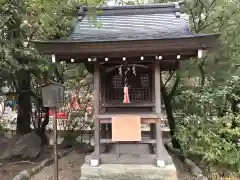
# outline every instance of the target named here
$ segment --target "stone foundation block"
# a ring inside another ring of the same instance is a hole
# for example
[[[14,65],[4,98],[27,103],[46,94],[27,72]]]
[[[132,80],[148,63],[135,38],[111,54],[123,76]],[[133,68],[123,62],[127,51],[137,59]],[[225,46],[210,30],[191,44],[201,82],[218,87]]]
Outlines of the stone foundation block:
[[[98,167],[92,167],[87,164],[83,164],[81,168],[81,176],[79,180],[178,180],[177,177],[176,169],[174,165],[170,165],[166,166],[163,168],[157,167],[153,165],[133,165],[111,164],[102,164]]]

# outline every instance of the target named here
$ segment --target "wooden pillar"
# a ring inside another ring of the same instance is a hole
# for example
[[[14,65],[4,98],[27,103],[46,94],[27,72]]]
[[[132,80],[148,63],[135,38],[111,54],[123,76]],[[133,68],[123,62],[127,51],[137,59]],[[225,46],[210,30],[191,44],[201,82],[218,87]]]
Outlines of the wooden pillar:
[[[111,139],[112,137],[112,124],[107,124],[107,139]]]
[[[100,131],[101,135],[100,133],[100,138],[102,138],[106,139],[107,137],[107,124],[101,124],[100,127]]]
[[[155,60],[155,69],[154,73],[155,85],[155,111],[157,115],[156,128],[156,153],[157,159],[160,159],[161,155],[162,157],[163,148],[161,124],[161,94],[160,83],[161,77],[160,66],[160,62],[159,60]]]
[[[94,131],[95,140],[94,153],[97,159],[101,158],[100,157],[100,124],[98,116],[99,116],[99,110],[100,90],[100,66],[99,62],[96,62],[94,65],[94,121],[95,133]]]
[[[156,127],[155,123],[151,123],[150,126],[150,135],[152,139],[156,139]]]
[[[151,91],[152,95],[152,100],[155,104],[156,99],[155,101],[155,91],[154,86],[155,88],[154,84],[155,86],[155,62],[154,60],[151,68],[152,70],[152,83],[151,81],[152,85],[152,93]],[[155,132],[156,128],[156,124],[155,123],[151,123],[150,126],[150,135],[152,139],[156,139],[156,130]],[[156,112],[156,108],[157,107],[153,106],[152,111],[155,112]]]

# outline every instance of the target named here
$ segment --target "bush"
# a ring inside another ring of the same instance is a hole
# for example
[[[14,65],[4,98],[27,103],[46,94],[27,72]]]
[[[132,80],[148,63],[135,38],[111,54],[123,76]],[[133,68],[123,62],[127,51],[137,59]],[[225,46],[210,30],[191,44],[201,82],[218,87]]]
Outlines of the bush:
[[[5,126],[3,122],[0,122],[0,136],[5,136],[6,131]]]
[[[197,155],[201,157],[201,163],[230,169],[234,171],[239,171],[240,167],[240,150],[239,146],[240,130],[240,116],[236,116],[232,114],[229,114],[222,117],[213,116],[201,117],[196,115],[192,115],[185,118],[178,126],[178,131],[176,135],[180,143],[182,148],[188,155],[191,154]],[[236,122],[236,126],[233,129],[232,124],[233,121]]]

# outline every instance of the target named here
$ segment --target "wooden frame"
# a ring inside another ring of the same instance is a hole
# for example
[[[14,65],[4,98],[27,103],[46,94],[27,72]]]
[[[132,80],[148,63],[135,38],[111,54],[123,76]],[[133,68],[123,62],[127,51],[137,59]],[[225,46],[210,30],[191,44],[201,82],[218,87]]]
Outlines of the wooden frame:
[[[160,122],[161,121],[161,117],[159,117],[155,114],[157,113],[136,113],[134,114],[140,115],[142,124],[145,124],[156,123],[156,121],[158,118]],[[114,114],[104,113],[106,114],[99,114],[98,119],[99,117],[99,122],[102,124],[111,124],[111,119],[113,115],[114,117]],[[127,114],[125,113],[119,113],[122,114]]]
[[[217,42],[219,34],[210,34],[208,35],[191,35],[187,37],[167,39],[138,40],[130,41],[123,41],[89,42],[83,42],[66,40],[54,41],[33,41],[37,49],[41,52],[45,54],[55,54],[59,57],[68,55],[77,57],[80,59],[85,59],[91,57],[107,57],[140,56],[154,56],[168,52],[175,52],[178,54],[185,51],[191,52],[201,49],[205,49],[213,47]]]
[[[130,90],[130,99],[132,103],[143,103],[152,102],[152,98],[151,93],[152,95],[152,89],[153,85],[151,79],[152,81],[152,77],[151,70],[153,68],[147,66],[143,68],[144,67],[139,67],[139,63],[135,66],[136,72],[136,76],[132,74],[132,71],[129,72],[128,81],[130,84],[128,85],[132,85],[129,90]],[[100,93],[106,95],[102,97],[107,104],[108,105],[104,107],[111,107],[109,106],[116,107],[113,105],[118,104],[120,104],[118,94],[119,91],[123,93],[124,80],[124,76],[120,76],[118,73],[118,66],[113,66],[105,70],[102,76],[106,76],[102,79],[105,79],[100,83],[105,87],[104,92]],[[131,95],[131,90],[135,90],[132,92],[137,91],[137,93],[142,93],[144,92],[148,93],[148,97],[142,94],[142,96],[138,97],[133,96],[132,98]],[[142,83],[142,77],[143,73],[145,74],[147,79],[146,78],[148,84],[146,87],[142,87],[141,81]],[[114,84],[114,82],[117,83],[116,85],[120,87],[111,87],[113,86],[110,86]],[[113,78],[116,77],[115,82],[112,78]],[[122,61],[118,63],[121,65]],[[112,93],[112,92],[116,92],[117,94]],[[110,69],[110,71],[106,70]],[[110,95],[109,93],[111,93],[111,97]]]

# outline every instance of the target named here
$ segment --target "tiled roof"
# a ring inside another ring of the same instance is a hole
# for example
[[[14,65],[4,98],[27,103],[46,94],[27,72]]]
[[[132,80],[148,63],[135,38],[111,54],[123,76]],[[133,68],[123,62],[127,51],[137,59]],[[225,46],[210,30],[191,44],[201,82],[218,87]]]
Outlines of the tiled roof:
[[[148,5],[126,6],[104,7],[97,8],[98,15],[96,16],[97,24],[91,17],[91,11],[86,7],[80,8],[79,16],[75,26],[74,30],[69,37],[69,40],[75,40],[85,42],[113,41],[136,40],[159,39],[163,39],[185,37],[192,36],[192,34],[189,30],[188,15],[184,13],[182,13],[180,8],[173,3],[166,4]]]

